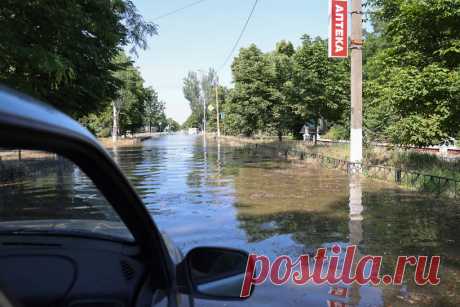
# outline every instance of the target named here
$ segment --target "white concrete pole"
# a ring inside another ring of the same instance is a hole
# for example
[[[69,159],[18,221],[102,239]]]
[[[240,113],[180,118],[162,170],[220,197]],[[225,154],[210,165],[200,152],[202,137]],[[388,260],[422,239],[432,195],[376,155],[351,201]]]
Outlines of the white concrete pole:
[[[216,86],[215,90],[216,100],[216,104],[217,122],[217,137],[220,138],[220,115],[219,106],[218,89],[218,83],[219,85],[218,77],[217,77],[215,86]]]
[[[363,157],[362,107],[362,83],[363,79],[362,64],[362,37],[363,33],[362,26],[362,4],[361,0],[352,0],[352,10],[351,14],[352,18],[351,43],[351,115],[350,148],[350,161],[354,163],[362,163]]]

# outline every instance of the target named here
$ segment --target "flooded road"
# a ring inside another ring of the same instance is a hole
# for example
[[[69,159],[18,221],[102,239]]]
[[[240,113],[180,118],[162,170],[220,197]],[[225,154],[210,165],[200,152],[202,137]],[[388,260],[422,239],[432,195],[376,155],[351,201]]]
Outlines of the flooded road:
[[[402,286],[342,286],[314,285],[298,286],[290,282],[280,286],[265,284],[257,287],[252,297],[241,303],[199,301],[197,306],[431,306],[460,306],[460,203],[451,199],[439,199],[418,193],[403,190],[389,184],[362,178],[353,178],[338,170],[322,168],[315,162],[287,161],[273,156],[272,152],[256,151],[247,147],[234,147],[210,141],[205,146],[201,137],[174,135],[146,141],[143,146],[114,149],[110,152],[135,186],[161,230],[173,240],[184,253],[196,246],[219,246],[240,248],[273,259],[277,256],[286,255],[296,259],[301,255],[314,256],[318,248],[329,248],[338,245],[344,250],[348,245],[358,245],[358,251],[354,261],[365,255],[383,256],[381,274],[393,274],[398,255],[412,255],[441,256],[440,285],[418,287],[413,280],[413,269],[407,271]],[[3,160],[3,168],[16,164],[19,177],[0,186],[0,209],[3,222],[25,220],[15,226],[36,228],[54,227],[58,230],[93,230],[101,234],[122,236],[129,233],[111,207],[88,178],[71,163],[49,154],[40,154],[43,159]],[[94,220],[108,221],[108,231],[89,223]],[[57,221],[37,222],[50,216]],[[71,224],[62,223],[62,219],[73,219]],[[344,262],[344,256],[342,252],[339,266]]]
[[[198,306],[417,306],[425,305],[455,306],[460,304],[460,204],[452,200],[438,200],[414,192],[404,191],[386,184],[364,179],[351,181],[345,173],[335,170],[321,168],[313,163],[296,163],[274,160],[270,155],[241,148],[235,148],[210,142],[204,146],[201,137],[176,135],[146,141],[142,147],[113,150],[114,157],[136,187],[161,230],[169,235],[184,252],[198,245],[230,246],[269,256],[288,255],[296,258],[302,254],[313,254],[317,248],[338,245],[358,244],[360,255],[383,255],[383,272],[392,273],[398,255],[441,255],[440,285],[419,287],[408,277],[402,286],[352,286],[344,290],[339,287],[286,284],[278,287],[265,284],[256,288],[253,297],[243,303],[199,302]]]

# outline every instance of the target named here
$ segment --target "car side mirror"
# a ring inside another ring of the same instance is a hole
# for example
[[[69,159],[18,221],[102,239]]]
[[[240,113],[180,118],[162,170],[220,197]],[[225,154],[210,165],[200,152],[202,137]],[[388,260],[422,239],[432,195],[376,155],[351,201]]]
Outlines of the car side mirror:
[[[195,298],[219,300],[225,300],[246,299],[240,297],[241,292],[245,276],[247,263],[249,255],[247,252],[239,250],[226,248],[204,247],[199,247],[191,250],[186,256],[184,261],[181,265],[187,272],[190,291]]]

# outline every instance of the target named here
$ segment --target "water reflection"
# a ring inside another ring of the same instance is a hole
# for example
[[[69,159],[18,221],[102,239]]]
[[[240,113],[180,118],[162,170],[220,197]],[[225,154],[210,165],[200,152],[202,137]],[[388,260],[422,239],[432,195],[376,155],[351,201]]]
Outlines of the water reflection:
[[[364,209],[362,203],[362,191],[361,180],[360,176],[355,174],[351,174],[349,178],[349,244],[359,246],[363,239],[363,231],[362,224],[363,218],[362,213]],[[350,300],[350,304],[356,306],[360,304],[361,300],[361,296],[360,291],[361,287],[355,283],[351,287]],[[353,260],[352,272],[356,272],[356,264],[362,256],[359,248],[358,248]],[[374,301],[375,304],[375,298]]]
[[[356,175],[352,175],[348,178],[350,179],[349,186],[349,230],[350,244],[354,245],[358,245],[362,242],[363,238],[363,231],[362,224],[363,218],[362,213],[364,209],[362,202],[362,193],[361,178]]]
[[[344,269],[345,258],[346,256],[345,252],[348,246],[353,245],[358,246],[353,257],[353,264],[351,268],[351,272],[356,272],[356,264],[362,256],[359,246],[363,240],[363,226],[362,228],[363,217],[362,213],[364,209],[362,202],[362,192],[361,177],[355,174],[352,174],[348,177],[349,181],[349,199],[348,206],[349,210],[348,235],[349,239],[347,243],[338,242],[332,243],[341,246],[341,251],[338,269],[339,275]],[[334,307],[345,306],[358,306],[362,304],[361,286],[355,283],[350,286],[341,284],[330,286],[328,294],[332,297],[326,301],[328,306]],[[381,292],[377,289],[373,289],[369,287],[369,291],[363,291],[364,298],[363,305],[382,305]],[[325,244],[325,246],[330,246],[331,244]]]

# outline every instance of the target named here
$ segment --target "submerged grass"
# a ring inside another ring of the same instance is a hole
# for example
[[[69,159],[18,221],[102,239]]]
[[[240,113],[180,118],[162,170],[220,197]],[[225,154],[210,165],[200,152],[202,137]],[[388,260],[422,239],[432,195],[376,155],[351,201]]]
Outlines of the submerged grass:
[[[435,176],[453,178],[451,179],[460,180],[460,160],[447,160],[430,153],[417,152],[409,149],[391,148],[371,146],[364,149],[364,163],[368,165],[380,165],[392,167],[408,171],[412,171]],[[337,144],[335,145],[303,145],[303,147],[313,153],[317,153],[337,159],[348,160],[349,156],[349,144]]]
[[[460,193],[460,160],[446,160],[430,153],[424,153],[406,149],[375,146],[369,146],[364,149],[364,172],[367,176],[387,181],[395,182],[399,185],[410,189],[452,197],[458,197]],[[287,156],[287,152],[293,149],[313,154],[319,154],[327,158],[322,164],[332,163],[335,166],[333,159],[348,161],[349,144],[322,144],[314,145],[299,141],[287,141],[281,142],[256,139],[238,138],[233,137],[228,139],[224,138],[225,142],[241,145],[248,144],[252,146],[259,144],[265,150],[278,152]]]
[[[420,153],[407,151],[405,152],[394,152],[390,158],[389,163],[394,166],[399,168],[418,171],[419,172],[436,176],[444,177],[448,177],[453,179],[460,180],[460,160],[452,161],[444,160],[436,156],[426,153]]]

